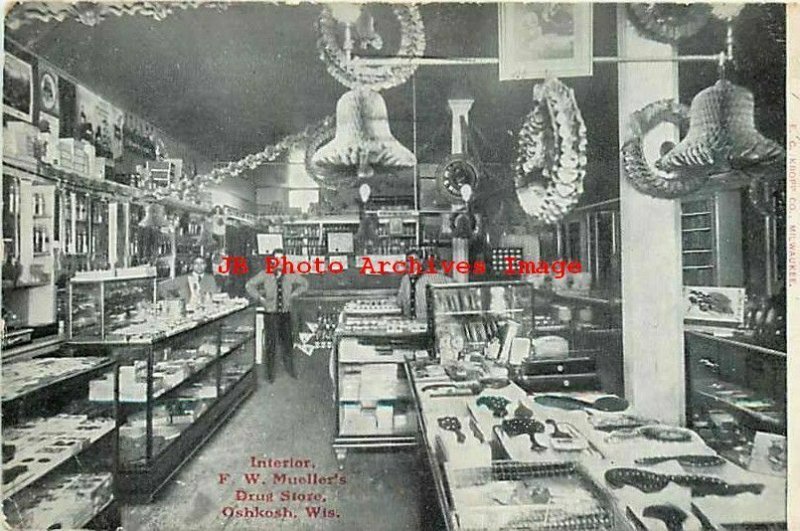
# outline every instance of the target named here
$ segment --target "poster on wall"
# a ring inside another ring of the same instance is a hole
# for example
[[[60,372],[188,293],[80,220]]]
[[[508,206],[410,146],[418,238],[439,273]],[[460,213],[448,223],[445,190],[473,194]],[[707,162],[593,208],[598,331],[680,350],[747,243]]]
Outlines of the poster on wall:
[[[114,132],[114,115],[113,106],[108,102],[82,86],[76,86],[76,101],[79,138],[95,145],[97,156],[112,158],[112,147]]]
[[[54,116],[40,111],[38,121],[40,125],[40,128],[46,124],[46,130],[52,134],[56,138],[61,138],[60,119]]]
[[[745,288],[720,287],[712,286],[707,287],[697,286],[683,286],[684,320],[710,321],[742,324],[744,317]]]
[[[588,3],[502,3],[499,7],[499,80],[542,79],[549,77],[568,77],[591,76],[593,68],[592,29],[592,5]]]
[[[56,71],[46,63],[39,61],[38,66],[38,94],[39,112],[48,114],[53,117],[59,116],[59,77]]]
[[[74,84],[62,77],[58,79],[58,89],[59,111],[61,138],[72,137],[76,137],[76,121],[77,117],[76,100],[76,88]]]
[[[10,53],[5,54],[3,85],[3,107],[4,113],[16,118],[29,122],[33,120],[33,74],[31,64],[25,62]]]

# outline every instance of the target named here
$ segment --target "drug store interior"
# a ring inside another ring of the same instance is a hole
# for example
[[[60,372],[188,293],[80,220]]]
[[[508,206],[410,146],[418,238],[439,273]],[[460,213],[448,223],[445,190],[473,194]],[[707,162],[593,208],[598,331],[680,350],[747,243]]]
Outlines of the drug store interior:
[[[112,4],[19,3],[5,17],[2,208],[2,370],[3,512],[13,529],[254,529],[786,529],[786,21],[784,5],[554,4],[308,4],[135,2]],[[345,264],[341,273],[302,275],[304,289],[282,302],[291,315],[293,379],[274,357],[280,331],[246,284],[277,248],[290,260]],[[409,256],[485,264],[483,270],[441,272],[437,275],[362,274],[365,260],[403,262]],[[507,263],[580,263],[580,272],[506,274]],[[295,486],[247,486],[243,473],[292,472]],[[249,267],[220,274],[226,258],[241,257]],[[264,378],[270,358],[275,379]]]

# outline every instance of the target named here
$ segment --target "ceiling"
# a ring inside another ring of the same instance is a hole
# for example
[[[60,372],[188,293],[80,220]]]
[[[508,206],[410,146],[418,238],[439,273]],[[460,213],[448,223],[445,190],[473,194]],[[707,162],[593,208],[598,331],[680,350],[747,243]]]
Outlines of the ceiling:
[[[39,54],[118,106],[141,116],[174,138],[188,144],[212,160],[233,160],[261,149],[335,111],[337,99],[347,90],[329,75],[317,54],[315,22],[321,8],[310,4],[291,6],[260,3],[233,3],[223,12],[212,9],[179,10],[161,22],[138,16],[113,17],[91,28],[72,21],[60,23],[35,22],[9,34],[15,41]],[[510,161],[514,158],[515,134],[531,105],[531,81],[498,82],[496,65],[470,67],[423,67],[415,75],[418,154],[422,162],[439,162],[449,150],[449,116],[446,97],[454,91],[468,91],[476,98],[469,120],[478,132],[483,160]],[[616,196],[618,187],[618,141],[617,116],[616,65],[596,63],[593,77],[569,79],[589,130],[589,163],[586,195],[596,200]],[[427,4],[421,6],[430,56],[497,56],[497,5]],[[753,74],[743,83],[762,92],[781,83],[764,72],[775,73],[786,56],[765,40],[763,28],[756,26],[736,45],[759,60],[750,62]],[[384,92],[394,135],[410,148],[414,140],[413,88],[410,82]],[[613,4],[594,6],[594,54],[615,55],[616,10]],[[681,91],[685,100],[714,81],[716,69],[702,66],[681,67]],[[712,24],[687,46],[691,53],[716,53],[724,41],[724,27]],[[388,6],[375,6],[377,31],[390,36],[393,24]],[[781,117],[780,95],[773,90],[775,102],[768,99],[766,115],[771,122]],[[740,18],[747,19],[760,8],[751,5]],[[757,107],[764,98],[756,92]]]

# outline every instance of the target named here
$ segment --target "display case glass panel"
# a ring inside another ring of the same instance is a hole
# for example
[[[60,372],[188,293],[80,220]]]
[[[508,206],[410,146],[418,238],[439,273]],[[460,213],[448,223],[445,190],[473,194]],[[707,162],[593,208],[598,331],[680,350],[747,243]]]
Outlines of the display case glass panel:
[[[148,273],[140,276],[110,277],[106,278],[99,276],[71,279],[69,287],[69,335],[72,340],[101,340],[113,335],[115,331],[137,321],[146,307],[156,301],[155,276]]]

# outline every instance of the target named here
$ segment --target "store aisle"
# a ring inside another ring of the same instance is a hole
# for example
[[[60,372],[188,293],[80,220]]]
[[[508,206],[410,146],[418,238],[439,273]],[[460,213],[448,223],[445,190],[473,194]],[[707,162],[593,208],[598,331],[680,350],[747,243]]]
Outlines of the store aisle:
[[[326,352],[319,349],[313,357],[296,353],[299,380],[291,380],[280,365],[275,383],[268,385],[260,379],[258,389],[168,485],[153,504],[123,508],[123,526],[126,531],[216,530],[220,529],[367,530],[414,530],[419,528],[419,464],[415,452],[377,453],[349,453],[344,471],[339,472],[331,444],[335,427]],[[305,515],[305,503],[257,502],[233,501],[237,488],[246,488],[244,473],[261,473],[268,484],[249,488],[251,492],[262,492],[290,490],[296,493],[320,492],[327,497],[326,503],[307,505],[331,507],[341,515],[337,518],[310,518]],[[272,486],[270,469],[250,467],[250,455],[263,459],[311,459],[316,467],[312,470],[297,469],[285,472],[304,476],[309,472],[330,477],[338,472],[346,477],[346,484],[340,487],[304,485]],[[298,518],[289,520],[269,518],[227,518],[221,514],[224,507],[258,506],[275,509],[285,506],[298,513]],[[218,484],[221,472],[231,474],[230,483]]]

